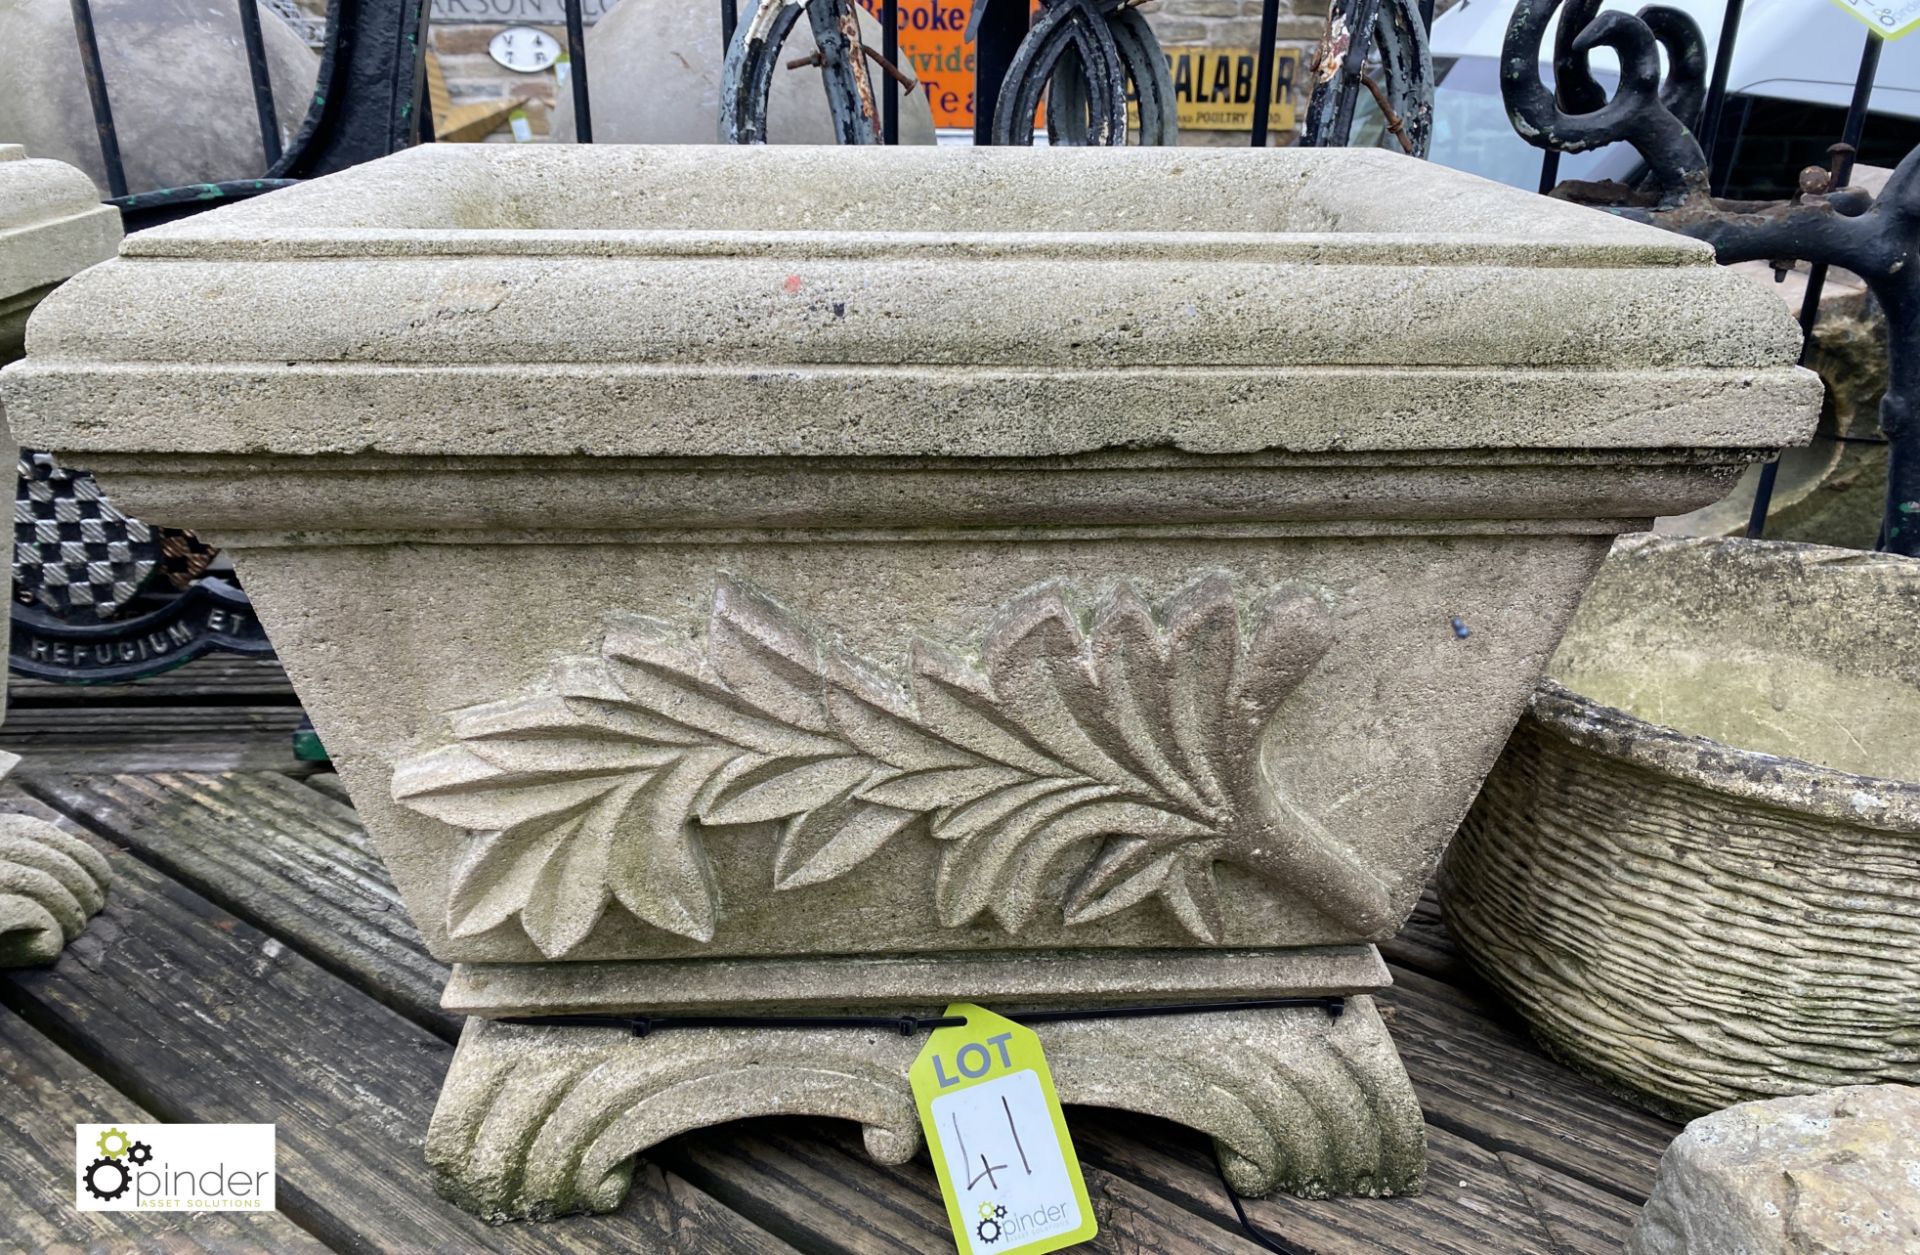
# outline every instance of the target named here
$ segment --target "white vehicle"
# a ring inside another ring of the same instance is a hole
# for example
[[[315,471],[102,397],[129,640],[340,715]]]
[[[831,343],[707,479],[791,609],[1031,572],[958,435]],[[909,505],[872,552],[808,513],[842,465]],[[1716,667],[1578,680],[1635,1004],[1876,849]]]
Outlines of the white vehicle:
[[[1824,149],[1838,138],[1859,66],[1868,28],[1828,0],[1747,0],[1728,79],[1723,135],[1740,126],[1741,140],[1716,152],[1716,167],[1733,166],[1727,185],[1730,196],[1787,196],[1802,165],[1825,163]],[[1437,83],[1431,160],[1516,186],[1537,187],[1543,153],[1515,135],[1500,96],[1498,70],[1503,40],[1517,0],[1463,0],[1434,21],[1431,45]],[[1920,34],[1884,45],[1871,98],[1861,161],[1892,165],[1920,140]],[[1628,179],[1641,164],[1628,145],[1618,144],[1595,152],[1561,156],[1560,179]],[[1709,67],[1717,45],[1726,0],[1658,0],[1691,15],[1704,33]],[[1592,56],[1593,75],[1610,93],[1618,82],[1618,63],[1610,49],[1598,49]],[[1541,79],[1550,86],[1557,13],[1540,50]],[[1610,0],[1603,8],[1636,12],[1643,4]]]

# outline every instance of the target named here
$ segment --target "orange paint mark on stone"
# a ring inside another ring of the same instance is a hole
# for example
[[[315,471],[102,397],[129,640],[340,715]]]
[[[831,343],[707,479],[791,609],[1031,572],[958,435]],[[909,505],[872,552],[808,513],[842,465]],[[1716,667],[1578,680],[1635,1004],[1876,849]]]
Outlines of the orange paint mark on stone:
[[[797,294],[802,288],[802,278],[797,275],[790,275],[784,280],[783,287],[787,294]]]

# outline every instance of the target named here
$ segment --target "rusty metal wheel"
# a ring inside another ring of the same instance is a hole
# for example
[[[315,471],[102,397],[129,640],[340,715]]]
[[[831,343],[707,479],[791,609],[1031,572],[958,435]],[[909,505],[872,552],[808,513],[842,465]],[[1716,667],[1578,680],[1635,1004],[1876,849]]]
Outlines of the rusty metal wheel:
[[[786,0],[762,0],[735,31],[723,65],[721,136],[731,144],[767,143],[767,112],[773,77],[782,64],[785,46],[803,11],[807,16],[817,49],[811,57],[787,62],[788,68],[798,68],[810,61],[819,67],[839,144],[878,144],[882,142],[881,111],[866,61],[881,59],[861,41],[859,10],[854,0],[808,0],[807,4]]]

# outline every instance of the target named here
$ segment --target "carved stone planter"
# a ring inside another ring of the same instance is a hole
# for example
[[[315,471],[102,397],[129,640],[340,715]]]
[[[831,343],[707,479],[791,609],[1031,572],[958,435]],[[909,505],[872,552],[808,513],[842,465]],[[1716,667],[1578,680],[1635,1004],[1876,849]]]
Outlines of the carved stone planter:
[[[1755,541],[1673,541],[1625,537],[1593,586],[1540,689],[1447,856],[1441,887],[1450,929],[1481,971],[1508,997],[1548,1047],[1660,1109],[1688,1116],[1749,1100],[1878,1081],[1920,1082],[1920,667],[1912,644],[1920,610],[1920,562],[1890,555]]]
[[[0,364],[20,356],[29,313],[55,286],[79,270],[112,256],[121,236],[119,212],[102,204],[87,175],[57,161],[30,159],[20,145],[0,144]],[[45,820],[26,815],[0,813],[0,968],[48,964],[103,906],[109,877],[107,863],[94,849]],[[53,543],[85,544],[79,520],[42,520]],[[6,410],[0,405],[0,467],[13,468],[19,452],[5,428]],[[0,751],[0,779],[8,775],[19,762],[17,755]],[[0,620],[0,654],[4,654],[11,620]],[[0,717],[5,717],[5,686],[0,683]]]
[[[1805,436],[1818,387],[1793,365],[1797,331],[1770,295],[1714,268],[1703,246],[1378,152],[425,148],[142,236],[40,314],[33,357],[5,379],[24,431],[95,468],[141,512],[194,526],[227,548],[433,952],[457,965],[446,1002],[471,1020],[427,1144],[449,1194],[490,1215],[611,1207],[638,1151],[677,1130],[756,1112],[814,1112],[858,1119],[882,1159],[918,1146],[904,1072],[918,1044],[883,1031],[706,1029],[656,1033],[499,1023],[525,1014],[928,1013],[963,995],[1005,1010],[1350,994],[1343,1017],[1310,1006],[1042,1026],[1066,1100],[1160,1113],[1211,1131],[1239,1190],[1390,1194],[1419,1185],[1421,1115],[1368,996],[1388,981],[1374,946],[1409,913],[1614,533],[1716,499],[1757,451]]]

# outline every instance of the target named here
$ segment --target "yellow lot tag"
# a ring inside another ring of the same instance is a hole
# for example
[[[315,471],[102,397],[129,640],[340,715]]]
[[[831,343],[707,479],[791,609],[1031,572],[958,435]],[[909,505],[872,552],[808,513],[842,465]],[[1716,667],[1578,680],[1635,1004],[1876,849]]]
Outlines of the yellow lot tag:
[[[1865,25],[1889,41],[1901,38],[1920,27],[1920,0],[1834,0],[1840,6]]]
[[[961,1255],[1037,1255],[1091,1240],[1097,1225],[1040,1042],[1033,1031],[967,1002],[947,1007],[945,1016],[967,1018],[967,1025],[935,1029],[910,1071],[912,1088]]]

